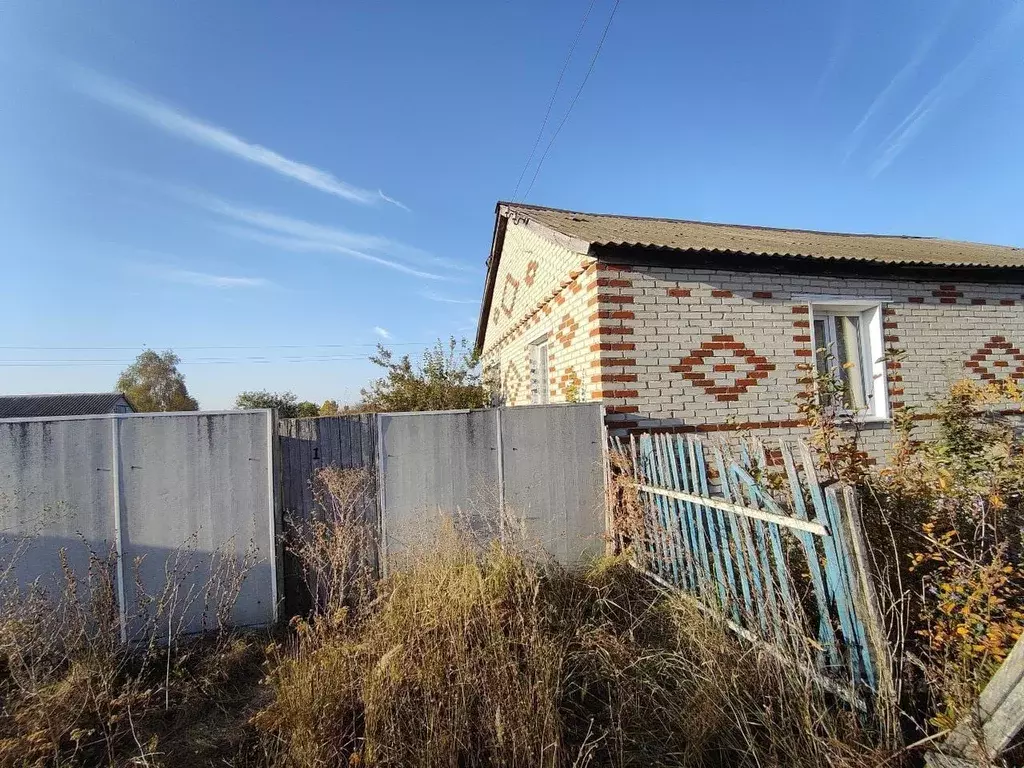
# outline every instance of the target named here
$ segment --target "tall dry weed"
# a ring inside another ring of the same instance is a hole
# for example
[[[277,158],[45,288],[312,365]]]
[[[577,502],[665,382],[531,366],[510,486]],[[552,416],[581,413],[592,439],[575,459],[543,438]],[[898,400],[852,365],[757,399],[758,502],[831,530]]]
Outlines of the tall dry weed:
[[[195,570],[181,552],[168,558],[165,581],[148,592],[137,575],[137,604],[121,615],[116,578],[118,562],[114,553],[89,551],[85,573],[73,569],[66,549],[59,550],[60,573],[55,587],[44,588],[37,582],[25,585],[15,582],[16,562],[0,562],[0,571],[8,576],[0,585],[0,765],[25,766],[164,765],[168,754],[163,737],[184,726],[183,719],[203,711],[220,698],[227,681],[252,662],[249,644],[227,634],[229,614],[254,557],[251,546],[240,559],[226,552],[214,553],[210,577],[206,583],[189,583]],[[183,636],[186,615],[199,613],[203,626],[219,628],[210,638],[196,641]]]
[[[368,603],[329,616],[319,612],[296,624],[293,640],[279,644],[269,659],[266,679],[271,701],[253,721],[279,751],[274,764],[299,768],[342,765],[389,766],[756,766],[879,765],[888,755],[874,747],[860,720],[773,656],[730,635],[727,630],[651,584],[622,559],[603,560],[587,571],[570,571],[523,556],[520,550],[497,543],[485,546],[452,523],[374,589]]]

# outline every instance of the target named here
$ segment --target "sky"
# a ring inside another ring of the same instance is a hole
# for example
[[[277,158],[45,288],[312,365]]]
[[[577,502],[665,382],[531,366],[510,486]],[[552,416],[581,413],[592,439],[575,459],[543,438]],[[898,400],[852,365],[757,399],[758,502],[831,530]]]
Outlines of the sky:
[[[1020,0],[794,0],[783,3],[608,0],[418,2],[353,0],[291,2],[106,0],[0,0],[0,393],[112,391],[119,372],[145,347],[177,351],[188,386],[203,408],[228,408],[243,389],[291,390],[301,399],[353,402],[376,369],[365,359],[379,341],[416,356],[437,337],[474,337],[497,201],[511,199],[578,210],[840,231],[924,235],[1024,246],[1024,3]]]

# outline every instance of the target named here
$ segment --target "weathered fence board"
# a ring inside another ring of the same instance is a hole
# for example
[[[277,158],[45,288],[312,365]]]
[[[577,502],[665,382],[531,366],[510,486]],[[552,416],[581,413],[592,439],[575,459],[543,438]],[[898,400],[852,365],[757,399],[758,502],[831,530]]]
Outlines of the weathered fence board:
[[[377,423],[375,414],[360,414],[348,416],[284,419],[278,421],[278,435],[281,471],[281,500],[286,540],[297,525],[301,529],[316,515],[317,501],[315,497],[314,478],[319,470],[332,466],[344,469],[366,469],[372,482],[376,472],[375,450]],[[298,559],[290,550],[290,541],[283,552],[284,591],[285,607],[288,615],[303,613],[311,606]],[[362,513],[377,525],[376,499],[369,498]]]
[[[882,640],[869,632],[875,609],[859,541],[848,541],[857,514],[845,489],[820,484],[808,449],[801,443],[799,468],[788,445],[781,445],[781,469],[775,469],[773,491],[766,486],[767,454],[760,443],[742,447],[739,457],[727,457],[721,448],[692,435],[634,434],[628,445],[615,439],[613,448],[632,457],[635,479],[645,507],[641,530],[631,533],[641,539],[633,548],[638,566],[662,582],[685,591],[728,620],[736,628],[782,648],[813,656],[814,676],[845,682],[850,699],[856,699],[855,689],[879,690],[876,662]]]
[[[374,451],[376,436],[375,414],[357,414],[359,415],[279,420],[278,429],[283,472],[282,485],[282,505],[286,515],[301,521],[310,519],[315,507],[312,481],[317,471],[324,467],[333,466],[345,469],[364,468],[372,472],[375,466]]]
[[[1001,753],[1009,747],[1024,727],[1024,636],[1017,643],[982,692],[970,719],[958,725],[942,744],[942,753],[930,753],[925,763],[931,768],[960,768],[978,765],[995,765]]]

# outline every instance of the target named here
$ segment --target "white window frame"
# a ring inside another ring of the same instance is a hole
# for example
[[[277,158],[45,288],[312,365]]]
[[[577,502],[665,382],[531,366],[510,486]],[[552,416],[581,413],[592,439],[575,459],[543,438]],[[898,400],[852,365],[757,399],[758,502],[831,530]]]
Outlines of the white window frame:
[[[815,326],[815,316],[856,315],[860,322],[860,354],[867,407],[858,411],[843,410],[859,421],[887,421],[890,417],[886,376],[883,321],[883,302],[876,299],[863,299],[855,300],[844,298],[818,297],[806,297],[809,308],[809,327],[814,353],[810,362],[817,376],[817,350],[826,345],[825,340],[816,339]]]
[[[530,367],[531,377],[530,382],[531,404],[550,404],[550,380],[549,333],[545,332],[533,340],[530,344]]]

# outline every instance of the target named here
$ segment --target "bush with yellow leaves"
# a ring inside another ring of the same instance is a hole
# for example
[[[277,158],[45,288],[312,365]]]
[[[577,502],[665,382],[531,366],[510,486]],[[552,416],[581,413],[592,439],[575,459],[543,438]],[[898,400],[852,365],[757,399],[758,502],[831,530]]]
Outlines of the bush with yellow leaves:
[[[905,411],[897,422],[898,434],[888,466],[866,476],[866,513],[869,520],[882,521],[892,540],[895,559],[892,572],[901,582],[892,592],[903,597],[906,648],[919,673],[916,694],[927,699],[933,727],[950,728],[968,716],[982,689],[1024,631],[1024,457],[1012,423],[996,407],[1022,402],[1021,391],[1013,381],[987,384],[958,381],[938,405],[939,439],[919,442],[913,438],[914,412]]]

